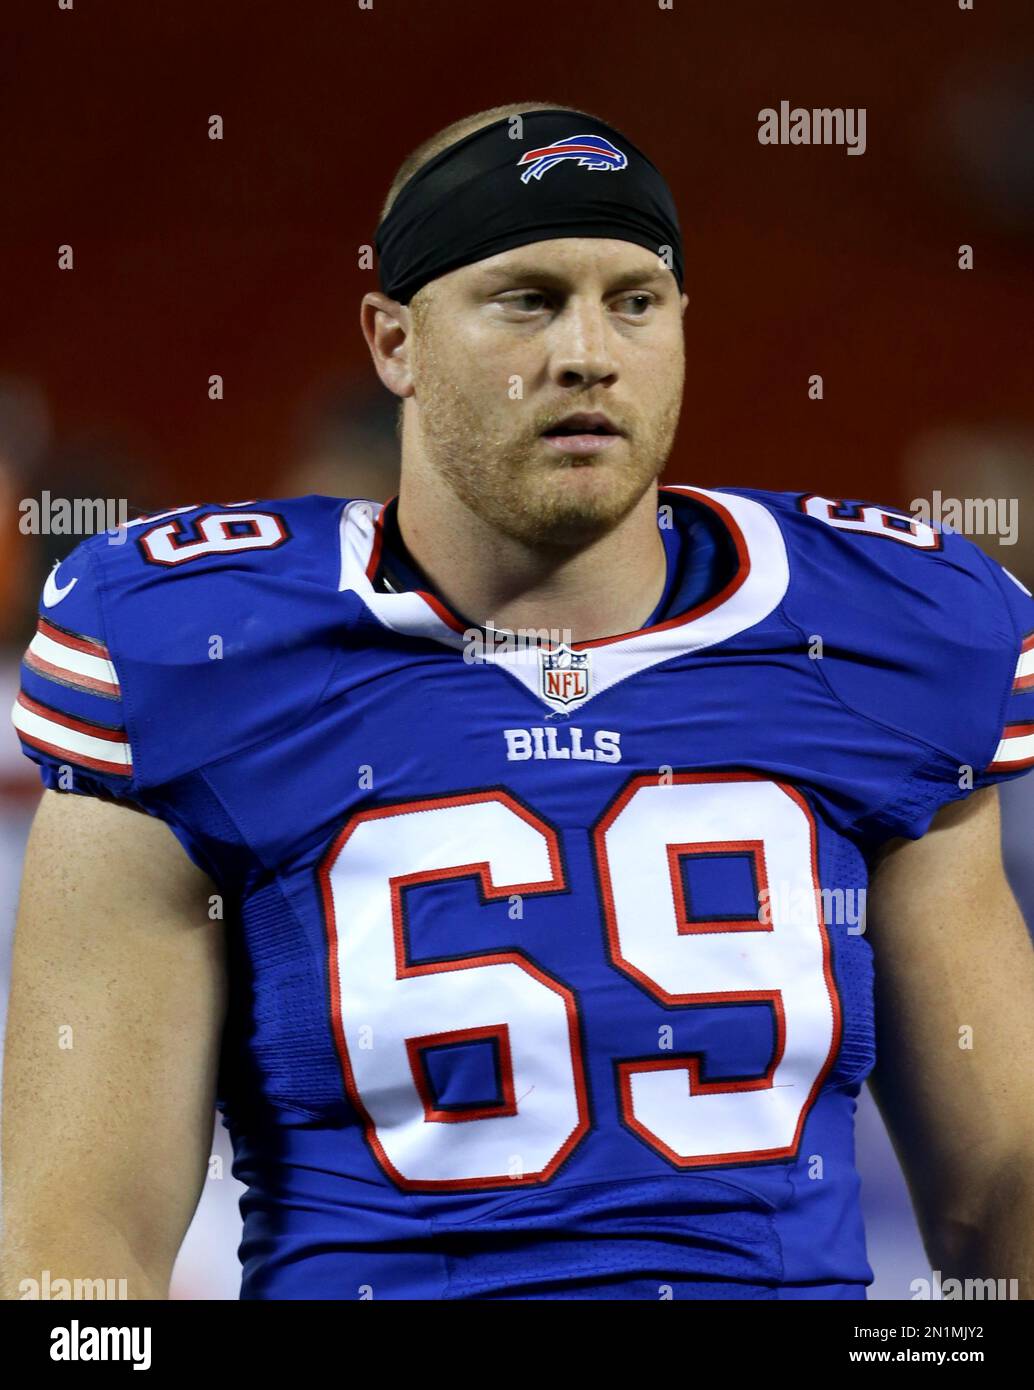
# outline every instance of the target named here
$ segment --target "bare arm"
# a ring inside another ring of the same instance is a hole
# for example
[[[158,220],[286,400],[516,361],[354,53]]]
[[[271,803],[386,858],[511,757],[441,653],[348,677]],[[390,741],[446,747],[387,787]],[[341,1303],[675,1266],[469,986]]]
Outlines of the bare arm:
[[[215,886],[191,862],[167,826],[127,807],[46,791],[36,816],[27,851],[16,934],[4,1064],[2,1165],[4,1220],[0,1294],[18,1299],[21,1280],[49,1278],[127,1279],[129,1298],[166,1298],[172,1266],[200,1196],[211,1143],[215,1077],[225,1002],[222,922],[210,920],[208,898]]]
[[[923,840],[893,842],[872,875],[868,924],[876,961],[877,1064],[871,1085],[904,1169],[929,1258],[945,1277],[1019,1280],[1019,1297],[1034,1299],[1034,950],[1002,868],[997,790],[991,787],[941,811]]]

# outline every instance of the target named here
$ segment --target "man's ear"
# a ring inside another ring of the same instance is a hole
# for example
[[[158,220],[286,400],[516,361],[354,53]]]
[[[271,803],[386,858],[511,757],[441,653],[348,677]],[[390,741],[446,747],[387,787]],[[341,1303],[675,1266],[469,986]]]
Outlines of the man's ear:
[[[409,308],[378,291],[365,294],[361,303],[360,321],[363,334],[380,380],[395,395],[403,399],[415,394],[409,366],[409,352],[412,318]]]

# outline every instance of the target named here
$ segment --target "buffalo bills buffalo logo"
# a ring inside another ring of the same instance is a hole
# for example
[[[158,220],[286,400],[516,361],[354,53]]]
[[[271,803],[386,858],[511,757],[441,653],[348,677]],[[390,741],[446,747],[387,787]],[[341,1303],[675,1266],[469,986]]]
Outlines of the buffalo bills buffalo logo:
[[[526,152],[518,162],[518,167],[525,166],[520,179],[526,185],[531,178],[540,179],[547,170],[566,160],[574,160],[581,166],[593,171],[614,171],[626,168],[628,161],[626,155],[605,138],[594,135],[580,135],[559,140],[549,145]]]

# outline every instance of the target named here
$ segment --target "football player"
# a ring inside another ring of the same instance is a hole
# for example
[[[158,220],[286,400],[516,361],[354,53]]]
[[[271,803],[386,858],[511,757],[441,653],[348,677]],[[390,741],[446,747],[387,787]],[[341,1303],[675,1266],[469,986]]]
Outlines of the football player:
[[[389,503],[321,496],[182,506],[83,542],[47,581],[13,719],[46,787],[28,846],[15,953],[5,1078],[6,1289],[41,1270],[128,1278],[131,1297],[162,1297],[206,1174],[213,1098],[232,1136],[243,1216],[243,1298],[863,1299],[870,1280],[853,1152],[855,1098],[870,1077],[906,1170],[932,1264],[946,1274],[1019,1280],[1032,1296],[1034,955],[1001,868],[996,784],[1034,765],[1034,600],[966,539],[867,501],[729,487],[657,486],[675,433],[684,379],[682,246],[673,199],[660,173],[626,135],[586,112],[528,102],[476,114],[436,135],[399,170],[377,233],[381,290],[364,296],[361,323],[379,378],[402,402],[402,487]]]

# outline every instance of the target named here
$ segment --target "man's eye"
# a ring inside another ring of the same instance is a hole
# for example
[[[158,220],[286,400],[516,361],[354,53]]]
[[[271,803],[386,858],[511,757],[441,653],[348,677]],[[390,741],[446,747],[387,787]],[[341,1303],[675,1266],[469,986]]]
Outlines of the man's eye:
[[[521,311],[534,312],[542,308],[546,302],[546,296],[540,291],[526,291],[503,297],[502,302],[507,306]]]
[[[617,303],[626,307],[624,312],[628,312],[634,317],[642,317],[652,305],[653,301],[651,295],[644,293],[638,293],[625,296]]]

